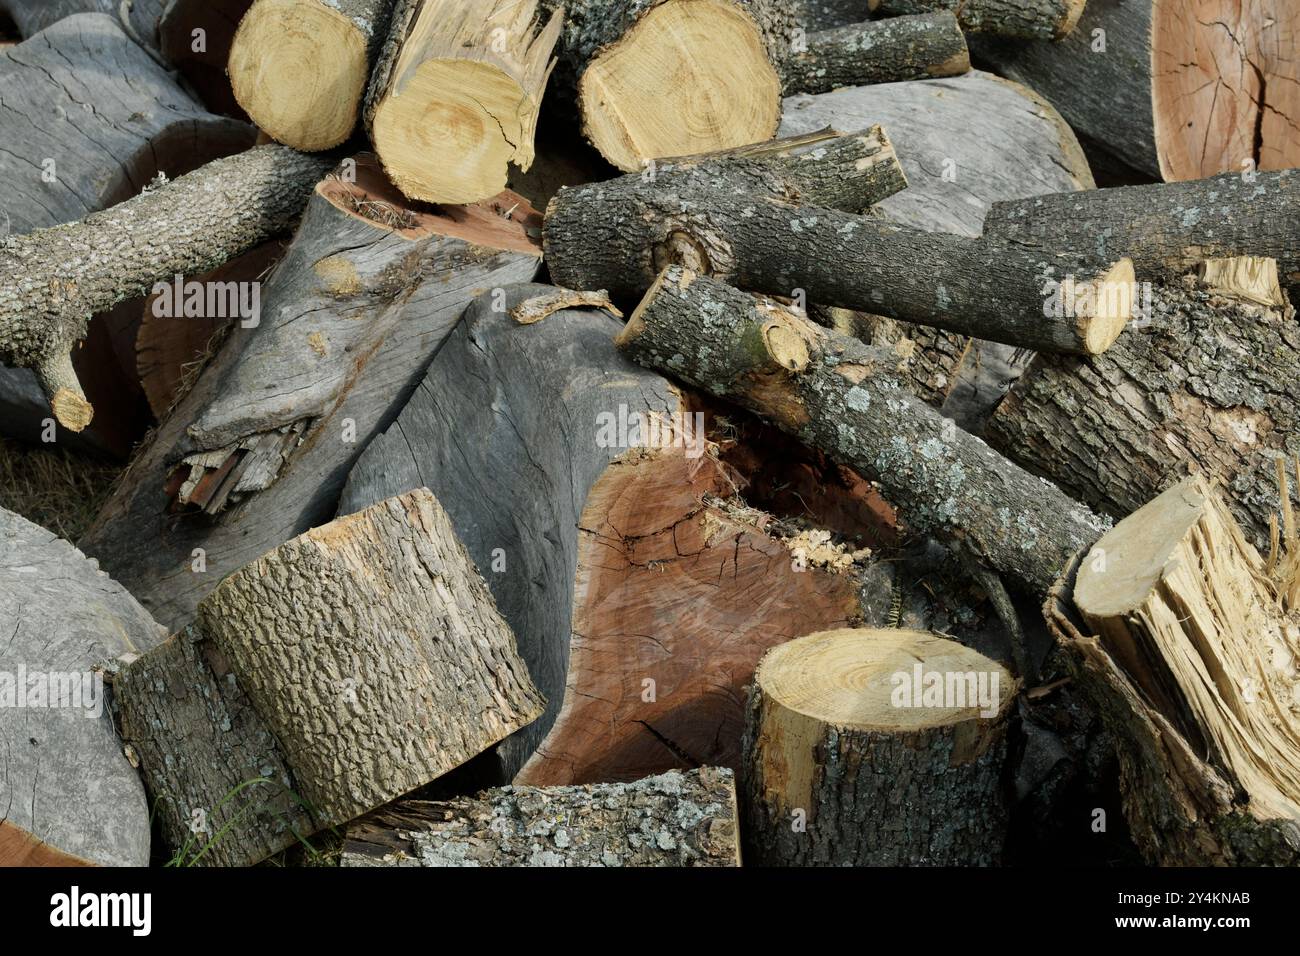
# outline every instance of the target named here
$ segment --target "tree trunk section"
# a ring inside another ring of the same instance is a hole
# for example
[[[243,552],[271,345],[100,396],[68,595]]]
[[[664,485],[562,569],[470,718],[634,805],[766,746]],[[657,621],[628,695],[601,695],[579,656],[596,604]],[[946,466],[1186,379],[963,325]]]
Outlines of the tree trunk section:
[[[939,635],[900,629],[849,629],[810,634],[769,651],[758,667],[750,690],[740,788],[746,860],[752,864],[775,866],[991,866],[1002,862],[1009,808],[1002,783],[1008,719],[1018,683],[996,662]]]
[[[958,75],[970,70],[970,60],[964,36],[954,15],[946,12],[853,24],[809,33],[800,47],[787,55],[781,63],[784,95],[822,93],[836,88]]]
[[[404,801],[350,827],[341,866],[472,867],[726,867],[740,864],[734,775],[727,769],[704,768],[684,773],[673,771],[634,782],[546,788],[513,786],[442,802]]]
[[[1059,41],[1069,35],[1078,24],[1087,0],[868,0],[868,8],[873,12],[892,17],[900,15],[919,14],[942,10],[955,12],[963,30],[973,33],[986,33],[1026,40]]]
[[[1246,4],[1217,0],[1193,5],[1173,0],[1089,0],[1076,29],[1058,43],[989,41],[973,44],[978,59],[991,63],[999,73],[1031,86],[1051,100],[1075,129],[1133,167],[1165,181],[1193,180],[1246,169],[1279,170],[1300,164],[1300,66],[1292,54],[1300,37],[1300,8],[1283,0],[1261,0]]]
[[[166,634],[123,588],[67,542],[18,516],[0,508],[0,703],[0,806],[5,808],[0,830],[0,865],[62,865],[75,862],[115,866],[145,866],[150,856],[149,810],[139,778],[123,754],[105,694],[104,672],[160,644]]]
[[[135,40],[142,45],[152,47],[157,45],[157,25],[168,0],[132,0],[128,22],[120,20],[121,0],[0,0],[0,12],[7,14],[25,40],[63,20],[85,13],[107,14],[130,28]]]

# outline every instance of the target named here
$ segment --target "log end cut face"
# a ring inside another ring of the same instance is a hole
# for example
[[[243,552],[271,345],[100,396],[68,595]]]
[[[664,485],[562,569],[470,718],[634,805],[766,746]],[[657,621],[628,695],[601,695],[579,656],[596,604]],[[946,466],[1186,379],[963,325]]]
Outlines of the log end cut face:
[[[1251,3],[1224,2],[1189,4],[1174,0],[1156,0],[1152,13],[1151,66],[1155,142],[1161,175],[1167,181],[1199,179],[1220,173],[1241,171],[1249,161],[1255,169],[1276,170],[1300,165],[1300,62],[1294,54],[1300,39],[1300,6],[1286,0],[1261,0]]]
[[[302,3],[297,0],[261,0],[244,16],[232,46],[228,70],[236,99],[253,120],[274,140],[304,151],[320,151],[339,145],[350,135],[357,122],[358,107],[368,76],[367,39],[352,19],[322,3]]]
[[[683,0],[654,6],[623,38],[600,51],[582,74],[578,92],[587,137],[610,162],[624,171],[639,170],[648,159],[716,151],[770,139],[776,130],[780,113],[780,80],[767,55],[759,26],[737,5],[719,0]]]
[[[1086,292],[1076,286],[1072,291],[1074,300],[1079,306],[1079,334],[1087,354],[1102,354],[1114,343],[1132,316],[1136,286],[1135,270],[1131,259],[1124,258],[1117,261],[1098,276],[1088,281]]]

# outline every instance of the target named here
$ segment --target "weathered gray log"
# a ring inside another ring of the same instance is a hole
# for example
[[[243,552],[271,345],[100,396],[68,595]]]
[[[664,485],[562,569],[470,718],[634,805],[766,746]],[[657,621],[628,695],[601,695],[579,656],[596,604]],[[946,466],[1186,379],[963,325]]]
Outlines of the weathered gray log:
[[[324,827],[347,822],[456,768],[539,715],[544,704],[517,655],[514,638],[436,499],[422,488],[308,532],[226,578],[199,606],[196,643],[187,633],[127,668],[120,688],[124,734],[142,764],[172,849],[187,863],[236,865],[252,863]]]
[[[707,767],[685,773],[673,771],[634,782],[546,788],[510,786],[442,802],[403,801],[350,827],[340,866],[454,867],[511,866],[544,867],[694,867],[739,866],[740,860],[734,779],[731,770]]]
[[[1089,0],[1075,29],[1059,43],[971,37],[972,54],[998,72],[1035,88],[1055,105],[1077,131],[1134,168],[1167,181],[1191,180],[1244,169],[1282,170],[1300,163],[1300,140],[1292,91],[1300,72],[1292,52],[1300,18],[1300,9],[1289,3],[1236,4],[1220,0],[1197,4],[1124,0]]]
[[[128,298],[143,295],[158,281],[183,273],[202,273],[287,228],[301,211],[312,186],[333,163],[280,147],[266,146],[212,162],[187,175],[78,222],[56,226],[9,239],[0,249],[0,272],[9,277],[0,287],[0,361],[34,370],[59,422],[75,431],[85,427],[93,415],[72,367],[70,351],[85,335],[88,318]]]
[[[230,48],[228,71],[235,98],[257,125],[278,142],[305,151],[329,150],[345,141],[356,127],[370,74],[388,37],[388,24],[395,0],[256,0],[241,21]]]
[[[468,304],[481,291],[532,278],[540,263],[536,215],[520,200],[417,213],[405,208],[394,188],[383,182],[372,159],[357,162],[355,184],[331,176],[313,193],[295,239],[274,273],[261,287],[261,322],[254,328],[239,327],[145,448],[82,542],[161,620],[176,628],[190,620],[196,604],[225,575],[333,515],[346,474],[370,440],[389,425],[421,379],[427,365]]]
[[[1071,556],[1099,535],[1108,523],[1052,486],[1008,461],[907,392],[892,373],[894,355],[822,329],[784,305],[740,292],[721,282],[670,266],[647,294],[618,340],[619,348],[641,364],[661,369],[699,388],[747,407],[877,483],[912,528],[954,542],[1030,593],[1044,595]]]
[[[498,746],[488,782],[563,784],[636,779],[663,770],[700,765],[734,765],[738,761],[743,683],[764,649],[813,629],[841,626],[855,618],[858,607],[855,576],[811,566],[797,571],[791,546],[716,504],[735,489],[722,465],[707,453],[702,413],[666,380],[624,359],[612,345],[622,323],[602,310],[566,308],[523,326],[540,313],[531,304],[556,302],[552,286],[520,285],[486,293],[471,305],[395,423],[372,442],[351,472],[339,506],[342,515],[413,487],[429,486],[443,503],[514,632],[534,680],[549,702],[545,716]],[[658,688],[646,700],[645,679]]]
[[[571,288],[606,289],[620,302],[640,297],[663,266],[674,262],[752,290],[780,296],[796,296],[799,289],[814,303],[873,312],[1027,348],[1085,354],[1103,353],[1128,321],[1132,288],[1132,264],[1120,257],[1099,265],[1005,242],[978,240],[930,232],[802,203],[800,196],[782,195],[748,166],[713,164],[690,170],[670,181],[632,176],[560,191],[548,205],[544,231],[548,265],[556,282]]]
[[[121,0],[0,0],[0,10],[12,20],[23,38],[29,38],[62,20],[84,13],[108,14],[121,23],[120,14],[124,7],[128,12],[127,24],[138,43],[157,47],[157,25],[169,0],[131,0],[125,6]]]
[[[1300,454],[1300,333],[1293,311],[1280,295],[1270,304],[1249,301],[1236,293],[1190,277],[1184,284],[1155,287],[1146,322],[1135,323],[1105,355],[1083,359],[1040,355],[989,420],[988,441],[1028,469],[1051,479],[1073,496],[1118,519],[1138,509],[1190,469],[1222,483],[1242,530],[1257,547],[1267,547],[1270,518],[1278,513],[1272,461]]]
[[[770,650],[757,669],[749,694],[740,790],[745,857],[750,864],[788,866],[996,865],[1002,862],[1009,807],[1003,785],[1007,726],[1018,683],[999,664],[968,648],[934,634],[895,628],[838,630],[809,635]]]
[[[150,816],[140,779],[123,754],[105,695],[104,672],[162,643],[165,632],[125,590],[68,543],[17,515],[0,510],[0,712],[0,866],[94,864],[144,867],[150,858]]]
[[[985,221],[985,235],[1021,244],[1106,259],[1116,255],[1130,257],[1140,281],[1179,276],[1206,258],[1246,255],[1276,259],[1284,285],[1300,286],[1300,171],[1292,169],[1244,177],[1229,174],[1192,182],[1120,187],[1075,194],[1047,195],[994,204]]]
[[[825,30],[864,20],[866,10],[861,0],[794,0],[793,4],[798,23],[808,31]]]
[[[1024,39],[1058,41],[1069,35],[1079,22],[1087,0],[867,0],[871,12],[892,16],[926,13],[939,10],[955,12],[963,30],[975,33],[987,33]]]
[[[910,16],[843,26],[811,33],[781,64],[784,95],[821,93],[840,87],[894,82],[962,74],[970,70],[970,60],[964,36],[953,14],[945,11],[921,16]]]

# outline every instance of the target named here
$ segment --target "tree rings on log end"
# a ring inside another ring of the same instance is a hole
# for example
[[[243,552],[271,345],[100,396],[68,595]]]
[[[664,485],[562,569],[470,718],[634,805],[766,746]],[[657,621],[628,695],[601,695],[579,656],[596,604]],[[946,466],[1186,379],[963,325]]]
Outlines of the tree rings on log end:
[[[1125,258],[1118,261],[1098,278],[1085,282],[1073,282],[1069,295],[1079,308],[1078,317],[1080,337],[1088,354],[1100,354],[1109,349],[1132,317],[1136,279],[1132,260]]]

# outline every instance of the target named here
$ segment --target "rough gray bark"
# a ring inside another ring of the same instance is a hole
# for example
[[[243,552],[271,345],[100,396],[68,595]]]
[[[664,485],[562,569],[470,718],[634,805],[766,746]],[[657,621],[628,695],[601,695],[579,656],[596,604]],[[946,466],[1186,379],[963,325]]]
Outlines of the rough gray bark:
[[[873,312],[1027,348],[1086,354],[1105,350],[1127,317],[1124,304],[1132,278],[1130,263],[1119,258],[1101,266],[1001,241],[974,240],[921,230],[800,203],[800,196],[781,195],[750,169],[704,165],[675,180],[645,180],[635,175],[561,191],[548,206],[544,232],[547,261],[556,282],[571,288],[608,290],[616,300],[632,300],[647,290],[661,267],[673,262],[759,292],[788,297],[802,289],[811,303]],[[1065,309],[1047,316],[1048,280],[1064,281],[1072,275],[1082,288],[1097,289],[1096,308]]]
[[[1267,547],[1270,517],[1276,515],[1278,502],[1272,462],[1279,456],[1288,459],[1300,453],[1300,332],[1292,309],[1251,303],[1222,294],[1189,277],[1184,285],[1155,287],[1148,322],[1133,325],[1105,355],[1082,359],[1040,355],[994,413],[987,432],[990,443],[1023,466],[1056,482],[1069,494],[1116,518],[1127,516],[1192,469],[1222,483],[1243,530],[1257,547]]]
[[[138,776],[124,756],[101,685],[96,689],[95,678],[163,642],[164,631],[124,589],[64,540],[18,516],[0,508],[0,809],[0,864],[33,865],[86,861],[109,866],[142,866],[148,864],[150,844],[149,811]]]
[[[1086,0],[867,0],[870,11],[891,16],[925,13],[938,10],[955,11],[963,29],[970,32],[994,34],[1025,39],[1060,41],[1074,30],[1084,12]]]
[[[1132,258],[1138,279],[1152,280],[1180,275],[1205,258],[1250,255],[1276,259],[1284,285],[1300,286],[1300,172],[1294,169],[1243,176],[1228,174],[1197,181],[1100,189],[1082,194],[1046,195],[994,204],[985,221],[985,234],[1018,244],[1075,253],[1105,260],[1116,255]]]
[[[791,53],[780,63],[784,95],[821,93],[840,87],[893,82],[961,74],[970,70],[970,61],[964,37],[954,16],[947,11],[921,16],[910,16],[845,26],[809,33],[803,45],[807,47]]]
[[[808,31],[823,30],[859,22],[865,19],[866,9],[861,0],[795,0],[793,6],[799,23]]]
[[[357,187],[329,178],[313,195],[293,243],[261,292],[261,324],[238,329],[142,452],[82,542],[160,619],[177,628],[189,620],[198,601],[225,575],[333,515],[347,473],[370,440],[392,423],[465,307],[481,291],[534,277],[541,254],[526,232],[537,224],[526,204],[505,219],[508,208],[456,207],[452,215],[417,215],[401,207],[397,197],[360,188],[375,167],[359,162]],[[204,570],[194,571],[195,549],[201,549]]]
[[[0,287],[0,361],[33,369],[60,422],[76,431],[86,426],[93,414],[72,367],[70,351],[85,334],[90,317],[124,300],[145,294],[157,281],[188,273],[201,273],[249,249],[289,226],[301,212],[312,184],[327,172],[333,162],[269,145],[210,163],[194,172],[85,219],[10,238],[0,248],[0,272],[9,277]]]
[[[1070,557],[1100,534],[1108,524],[1050,484],[1028,474],[909,394],[891,371],[896,363],[892,354],[828,332],[771,300],[757,299],[717,281],[670,266],[633,316],[617,344],[633,359],[756,412],[879,485],[911,527],[958,545],[1030,593],[1045,594]]]
[[[635,782],[547,788],[511,786],[442,802],[404,801],[350,827],[340,866],[418,866],[657,867],[736,866],[740,864],[733,773],[728,769],[707,767],[685,773],[674,771]]]
[[[422,488],[306,533],[228,577],[201,603],[196,630],[207,644],[198,650],[187,634],[129,667],[121,691],[127,741],[139,754],[174,847],[189,863],[250,864],[323,827],[342,824],[454,769],[541,714],[543,703],[516,652],[514,638],[436,499]],[[272,792],[268,807],[252,790],[230,803],[231,785],[251,779]],[[197,809],[211,839],[196,848],[190,835]]]

